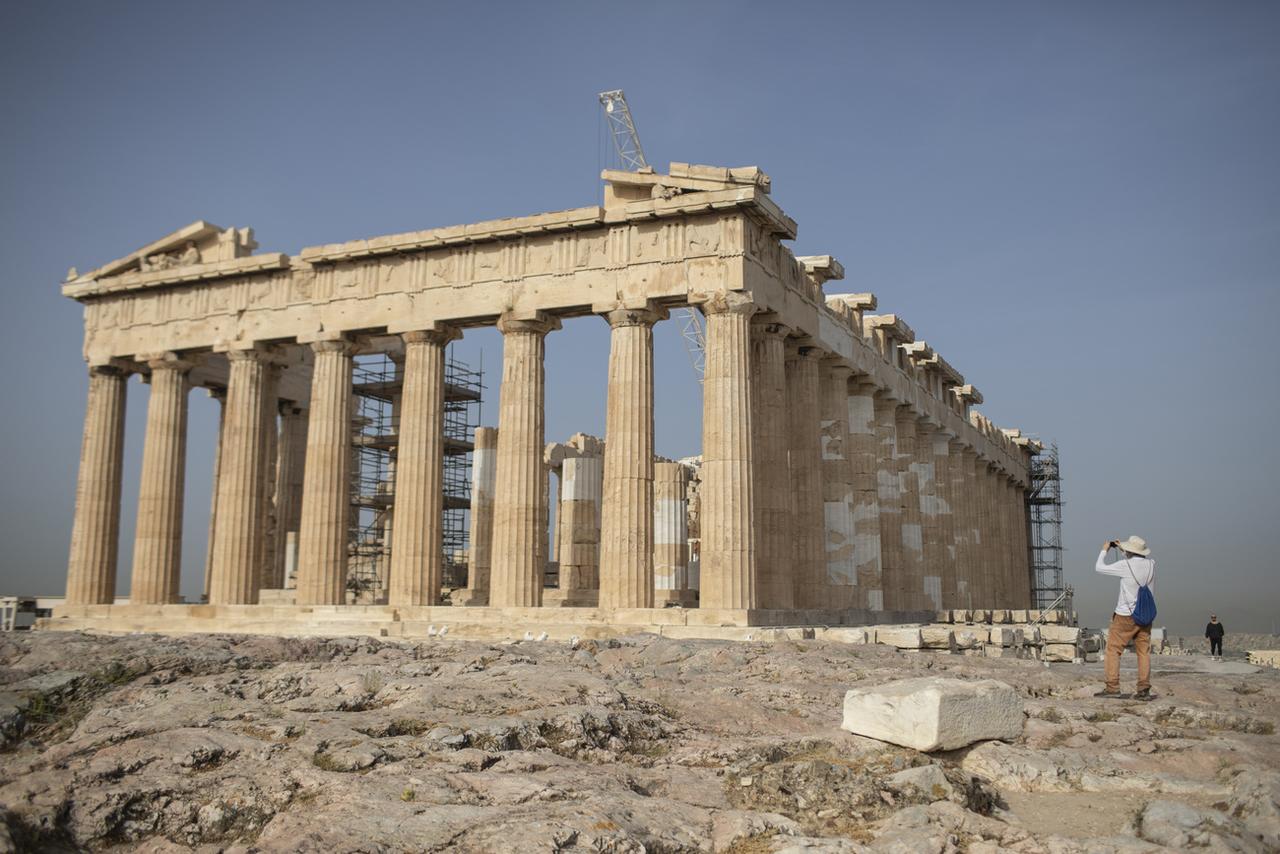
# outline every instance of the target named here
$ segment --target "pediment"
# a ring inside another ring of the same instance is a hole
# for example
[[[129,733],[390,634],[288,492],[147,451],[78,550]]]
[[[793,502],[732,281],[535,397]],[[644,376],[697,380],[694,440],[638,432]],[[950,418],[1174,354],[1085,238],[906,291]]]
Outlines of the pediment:
[[[68,275],[68,281],[79,279],[99,279],[117,276],[131,272],[143,272],[195,266],[250,256],[257,247],[252,228],[225,228],[200,220],[146,245],[124,257],[84,274],[79,274],[73,269]]]

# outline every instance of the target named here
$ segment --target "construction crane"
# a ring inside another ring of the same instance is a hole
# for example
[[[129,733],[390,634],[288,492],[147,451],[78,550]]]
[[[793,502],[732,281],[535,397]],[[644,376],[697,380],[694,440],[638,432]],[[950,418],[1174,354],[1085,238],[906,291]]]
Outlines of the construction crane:
[[[622,89],[599,92],[598,99],[604,110],[605,121],[609,127],[614,149],[625,171],[641,171],[649,168],[630,109]],[[705,369],[705,334],[699,314],[693,307],[683,307],[673,313],[681,325],[681,333],[692,364],[701,383]]]

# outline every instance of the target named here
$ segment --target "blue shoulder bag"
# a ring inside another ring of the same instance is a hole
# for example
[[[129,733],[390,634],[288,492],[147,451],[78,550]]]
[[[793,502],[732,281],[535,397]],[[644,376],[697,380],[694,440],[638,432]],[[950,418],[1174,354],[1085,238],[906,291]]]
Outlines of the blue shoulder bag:
[[[1145,627],[1151,625],[1155,620],[1157,612],[1154,596],[1149,587],[1149,583],[1154,580],[1154,564],[1148,584],[1139,584],[1127,559],[1126,566],[1138,587],[1138,591],[1132,616],[1136,625]]]

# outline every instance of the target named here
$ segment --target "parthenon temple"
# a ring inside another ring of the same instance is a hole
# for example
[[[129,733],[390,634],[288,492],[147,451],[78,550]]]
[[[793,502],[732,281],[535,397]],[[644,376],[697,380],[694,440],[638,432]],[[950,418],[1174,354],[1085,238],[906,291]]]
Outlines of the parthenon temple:
[[[769,178],[761,169],[670,164],[669,173],[604,171],[604,205],[309,247],[294,255],[258,252],[251,230],[195,223],[90,273],[71,272],[61,291],[83,305],[89,384],[65,599],[49,627],[117,630],[306,632],[375,627],[383,634],[413,636],[448,624],[460,634],[498,625],[539,628],[851,625],[918,619],[944,608],[1032,608],[1026,492],[1037,442],[980,415],[981,393],[897,315],[881,313],[871,293],[826,293],[844,272],[831,255],[796,256],[786,247],[798,228],[773,200]],[[381,509],[385,571],[374,596],[353,594],[353,363],[366,354],[386,354],[395,364],[392,486]],[[604,437],[577,435],[548,443],[544,424],[545,343],[566,318],[598,315],[611,327]],[[705,326],[701,454],[676,461],[655,447],[654,325],[692,307]],[[204,602],[181,602],[179,586],[189,393],[200,386],[221,403]],[[497,424],[445,439],[447,347],[469,330],[495,325],[503,337]],[[150,384],[128,598],[116,600],[127,381],[135,373]],[[457,578],[442,533],[446,454],[470,454],[467,541]]]

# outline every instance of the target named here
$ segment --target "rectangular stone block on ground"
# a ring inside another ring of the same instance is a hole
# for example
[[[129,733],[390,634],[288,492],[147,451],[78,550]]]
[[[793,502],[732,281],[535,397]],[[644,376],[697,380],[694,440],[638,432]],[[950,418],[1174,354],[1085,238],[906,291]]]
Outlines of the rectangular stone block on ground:
[[[1010,611],[1010,621],[1016,624],[1023,624],[1028,622],[1028,611],[1025,609],[1016,609]]]
[[[1047,625],[1040,627],[1040,635],[1044,643],[1050,643],[1057,644],[1068,643],[1075,644],[1080,638],[1080,628],[1061,625]]]
[[[994,626],[987,630],[987,636],[990,644],[1005,647],[1010,647],[1014,645],[1016,636],[1014,631],[1011,627],[1003,626],[996,627]]]
[[[819,628],[814,630],[816,639],[840,643],[861,645],[868,643],[868,630],[857,628],[840,628]]]
[[[954,634],[952,628],[946,624],[941,626],[930,626],[924,627],[920,630],[921,642],[921,647],[928,649],[953,650],[955,646]]]
[[[1077,650],[1075,644],[1055,643],[1046,643],[1041,649],[1041,660],[1055,662],[1069,662],[1074,661],[1077,656]]]
[[[980,649],[985,640],[985,635],[982,635],[977,631],[970,629],[959,629],[954,632],[955,648],[958,650],[965,650]]]
[[[901,649],[920,649],[922,641],[920,628],[875,628],[875,642],[879,644],[891,645]]]
[[[995,739],[1011,740],[1021,735],[1024,717],[1022,701],[1012,686],[995,680],[972,681],[940,677],[925,677],[852,690],[846,692],[842,728],[853,733],[926,752],[957,749],[979,741]]]

